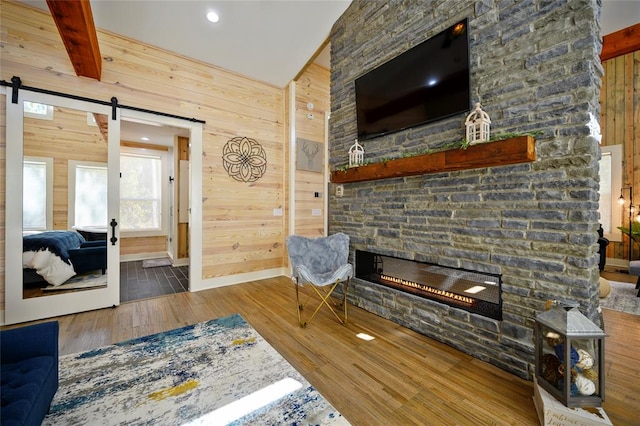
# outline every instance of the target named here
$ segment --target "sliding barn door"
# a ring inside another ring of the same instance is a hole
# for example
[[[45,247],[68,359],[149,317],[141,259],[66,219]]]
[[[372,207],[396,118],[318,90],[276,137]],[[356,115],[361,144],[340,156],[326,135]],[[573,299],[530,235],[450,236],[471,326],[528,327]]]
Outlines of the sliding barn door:
[[[119,169],[120,131],[119,110],[114,113],[109,106],[23,90],[19,91],[17,103],[13,103],[11,88],[6,91],[7,105],[6,247],[5,324],[11,324],[119,305]]]

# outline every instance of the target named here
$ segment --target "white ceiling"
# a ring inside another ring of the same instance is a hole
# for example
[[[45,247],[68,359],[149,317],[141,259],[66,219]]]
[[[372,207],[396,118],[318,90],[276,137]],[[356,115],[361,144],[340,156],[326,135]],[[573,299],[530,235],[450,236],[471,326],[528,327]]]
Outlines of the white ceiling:
[[[349,5],[352,0],[159,0],[91,0],[91,6],[96,27],[137,40],[280,87],[286,86],[311,59],[327,38],[334,23]],[[26,3],[48,11],[47,3],[42,0],[20,0]],[[218,23],[207,22],[206,13],[213,10],[221,17]]]
[[[137,40],[238,73],[242,75],[280,87],[287,85],[313,56],[328,37],[333,24],[350,4],[352,0],[90,0],[96,27]],[[601,18],[602,34],[605,35],[640,22],[640,0],[604,0]],[[26,3],[48,11],[45,0],[20,0]],[[206,12],[216,10],[221,20],[214,24],[206,20]],[[329,68],[328,48],[316,61]]]
[[[160,0],[90,0],[96,27],[134,39],[280,87],[286,86],[309,61],[328,37],[333,24],[350,4],[351,0]],[[604,0],[601,18],[602,35],[606,35],[640,22],[640,0]],[[144,125],[137,125],[130,131],[123,125],[123,136],[130,140],[138,140]],[[329,50],[325,49],[314,61],[329,69]],[[213,9],[221,17],[217,24],[208,23],[205,14]],[[45,0],[20,0],[26,3],[48,11]],[[149,129],[158,139],[162,128]]]
[[[640,23],[640,0],[603,0],[602,4],[601,19],[601,25],[602,35],[607,35],[636,24]]]

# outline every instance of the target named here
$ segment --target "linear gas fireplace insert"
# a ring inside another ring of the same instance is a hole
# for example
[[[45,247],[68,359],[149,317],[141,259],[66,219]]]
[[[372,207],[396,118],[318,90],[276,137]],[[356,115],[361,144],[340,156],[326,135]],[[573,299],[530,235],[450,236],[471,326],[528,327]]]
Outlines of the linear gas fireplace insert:
[[[449,267],[386,256],[366,251],[356,250],[356,278],[392,288],[418,296],[433,300],[464,310],[498,320],[502,320],[501,275],[487,273]]]

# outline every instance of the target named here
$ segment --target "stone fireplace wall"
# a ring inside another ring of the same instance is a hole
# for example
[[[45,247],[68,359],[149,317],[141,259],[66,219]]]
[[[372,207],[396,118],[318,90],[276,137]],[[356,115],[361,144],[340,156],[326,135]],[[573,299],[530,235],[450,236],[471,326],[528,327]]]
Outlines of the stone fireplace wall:
[[[344,196],[336,196],[336,184],[330,185],[329,214],[330,233],[345,232],[351,237],[352,261],[356,248],[402,258],[503,275],[503,321],[493,320],[356,279],[350,289],[349,302],[529,379],[533,376],[533,325],[536,314],[542,311],[546,300],[577,301],[585,315],[598,325],[598,162],[600,154],[596,121],[602,72],[600,61],[599,0],[485,0],[383,1],[354,0],[331,32],[331,87],[330,164],[333,170],[348,163],[348,150],[357,136],[354,79],[468,16],[469,22],[472,103],[480,102],[492,119],[492,134],[536,132],[536,159],[533,163],[343,184]],[[464,137],[464,114],[449,119],[363,142],[366,161],[376,162],[427,149],[437,149]]]

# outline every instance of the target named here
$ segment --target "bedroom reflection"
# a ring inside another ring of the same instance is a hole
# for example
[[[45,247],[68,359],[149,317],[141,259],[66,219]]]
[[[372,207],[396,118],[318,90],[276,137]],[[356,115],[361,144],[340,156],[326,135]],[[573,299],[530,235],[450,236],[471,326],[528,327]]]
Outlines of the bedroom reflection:
[[[107,285],[107,240],[107,116],[94,114],[68,108],[25,102],[23,156],[23,298],[30,298],[103,288]]]

